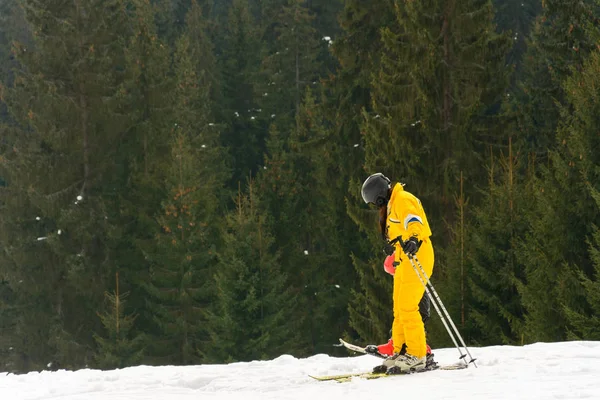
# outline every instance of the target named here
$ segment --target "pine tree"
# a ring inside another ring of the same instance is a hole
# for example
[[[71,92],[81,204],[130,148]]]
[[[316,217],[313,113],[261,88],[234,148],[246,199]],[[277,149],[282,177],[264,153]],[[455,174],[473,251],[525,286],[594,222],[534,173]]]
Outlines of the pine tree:
[[[598,186],[600,159],[595,150],[598,146],[597,130],[600,107],[598,100],[598,73],[600,69],[600,54],[595,50],[580,70],[566,80],[564,88],[567,105],[561,108],[561,122],[558,129],[556,150],[550,153],[550,164],[544,171],[540,185],[542,203],[537,203],[538,214],[532,222],[533,230],[524,247],[522,256],[527,264],[527,284],[524,290],[524,300],[528,313],[527,328],[531,340],[563,340],[572,336],[586,337],[590,331],[583,325],[586,320],[594,321],[591,305],[596,305],[595,294],[590,295],[589,289],[596,283],[595,242],[599,222],[596,201]],[[590,37],[598,37],[600,30],[596,26],[586,34]]]
[[[586,235],[587,253],[578,264],[577,274],[584,292],[585,302],[566,308],[567,320],[570,324],[569,337],[587,340],[598,340],[600,324],[598,313],[600,309],[600,300],[598,296],[600,285],[600,233],[598,229],[599,223],[597,216],[600,203],[600,188],[598,184],[600,160],[593,149],[597,149],[598,141],[596,130],[600,105],[598,98],[598,74],[600,70],[600,55],[599,51],[594,51],[584,65],[582,72],[575,75],[567,81],[565,89],[569,96],[575,110],[575,122],[571,127],[568,138],[563,137],[563,140],[570,142],[572,166],[580,171],[581,186],[590,201],[588,207],[578,211],[587,211],[589,206],[589,215],[581,215],[591,233]],[[597,38],[600,34],[600,29],[590,31]],[[597,218],[590,218],[593,214]]]
[[[589,241],[589,251],[594,270],[593,275],[589,277],[582,273],[579,275],[585,294],[586,300],[589,305],[589,311],[585,312],[578,312],[568,308],[565,311],[571,326],[568,337],[575,339],[595,340],[599,340],[600,324],[600,320],[598,316],[600,312],[600,300],[599,296],[600,290],[600,231],[594,225],[592,235]],[[594,194],[594,198],[597,204],[600,205],[600,198],[597,191]]]
[[[509,141],[509,152],[500,159],[498,165],[493,161],[490,170],[489,186],[485,189],[484,200],[475,212],[472,230],[467,243],[469,273],[468,286],[472,294],[473,303],[467,302],[478,343],[487,344],[521,344],[525,314],[519,290],[525,279],[525,266],[519,263],[516,254],[519,244],[525,236],[527,231],[526,215],[531,215],[531,188],[526,180],[531,171],[532,165],[520,165],[524,157],[513,151],[513,144]]]
[[[379,252],[366,261],[354,256],[352,260],[358,276],[360,289],[352,292],[349,310],[350,325],[361,339],[369,343],[382,343],[389,339],[393,318],[393,305],[392,300],[393,280],[383,271],[384,254]],[[377,229],[373,223],[373,230]]]
[[[524,342],[529,343],[540,341],[561,341],[566,339],[565,331],[566,323],[559,294],[559,288],[565,284],[565,277],[562,273],[565,265],[561,255],[563,242],[568,235],[580,236],[579,228],[572,229],[570,222],[560,216],[571,211],[551,199],[554,195],[556,198],[567,195],[558,188],[568,184],[560,172],[558,177],[563,183],[553,182],[553,175],[544,165],[537,168],[542,170],[542,178],[534,181],[534,195],[531,200],[535,206],[531,215],[526,216],[526,223],[529,229],[522,242],[517,247],[517,262],[525,266],[525,283],[520,290],[525,311]],[[564,165],[552,167],[559,168],[564,171]]]
[[[133,0],[134,11],[132,20],[135,21],[132,38],[126,50],[127,60],[127,65],[130,69],[126,90],[130,100],[128,104],[134,108],[130,111],[134,117],[131,135],[136,147],[141,148],[142,152],[133,152],[139,157],[132,166],[135,172],[139,173],[141,179],[154,180],[156,172],[162,169],[160,162],[165,160],[159,156],[165,154],[168,147],[168,136],[165,132],[169,131],[170,126],[169,114],[172,108],[168,107],[170,99],[168,95],[172,89],[172,81],[164,78],[169,75],[169,48],[157,35],[153,9],[146,0]]]
[[[379,61],[383,52],[380,31],[394,23],[393,10],[393,2],[386,0],[368,1],[347,1],[340,17],[340,24],[343,30],[340,36],[333,41],[332,50],[340,66],[332,78],[325,83],[331,94],[325,100],[329,112],[327,117],[336,129],[331,141],[338,144],[337,155],[341,171],[346,172],[349,177],[363,178],[362,164],[364,159],[361,128],[363,109],[368,112],[372,109],[371,94],[371,78],[379,66]],[[352,190],[357,199],[358,190]]]
[[[178,133],[174,139],[173,150],[173,165],[170,169],[169,186],[170,199],[163,204],[164,215],[159,219],[162,230],[152,248],[145,250],[151,264],[149,281],[145,286],[147,294],[148,310],[157,328],[152,336],[148,356],[160,364],[170,363],[179,365],[194,364],[201,360],[201,348],[207,340],[205,323],[206,319],[206,308],[209,304],[212,291],[210,280],[215,255],[213,225],[211,219],[211,211],[217,203],[211,176],[204,182],[199,173],[202,169],[196,160],[197,154],[190,145],[190,141],[184,134]]]
[[[344,186],[337,170],[334,155],[335,147],[323,112],[322,93],[316,95],[308,89],[297,118],[297,130],[292,131],[288,143],[289,149],[282,160],[287,161],[280,169],[269,168],[262,171],[267,178],[263,195],[265,199],[269,197],[268,183],[282,177],[280,196],[274,203],[288,205],[274,219],[286,218],[289,223],[274,228],[279,246],[286,251],[281,258],[290,279],[290,285],[298,290],[306,303],[300,309],[302,313],[298,320],[306,322],[305,331],[311,340],[307,349],[310,353],[330,351],[330,346],[347,328],[347,305],[356,281],[351,261],[349,248],[354,242],[347,239],[353,236],[344,230],[344,225],[351,231],[352,222],[346,214]],[[269,203],[269,210],[276,204]],[[289,174],[280,172],[289,169]],[[290,231],[289,226],[296,227]]]
[[[589,35],[590,28],[597,26],[600,13],[597,2],[593,0],[580,1],[576,0],[543,0],[542,11],[537,19],[524,58],[524,80],[518,93],[518,113],[523,139],[537,155],[537,160],[544,161],[548,150],[554,145],[554,138],[560,116],[559,107],[565,105],[565,94],[562,86],[564,82],[573,72],[581,69],[583,61],[596,46],[595,38]]]
[[[205,70],[197,71],[196,58],[187,36],[183,36],[177,43],[175,58],[175,73],[176,91],[173,117],[176,122],[172,132],[172,156],[166,182],[168,197],[162,204],[162,214],[158,219],[161,231],[154,242],[144,251],[151,264],[150,280],[145,286],[148,294],[149,310],[157,327],[156,336],[152,340],[152,349],[149,356],[164,363],[192,364],[202,360],[202,352],[209,340],[207,316],[214,294],[214,287],[210,278],[213,274],[218,238],[215,220],[226,174],[222,161],[223,150],[219,147],[218,133],[210,123],[210,88],[201,77]]]
[[[327,128],[327,123],[320,104],[312,91],[307,89],[305,100],[301,105],[296,124],[297,128],[292,130],[287,139],[281,135],[275,124],[271,125],[264,167],[257,180],[263,204],[269,210],[273,223],[271,230],[275,238],[275,245],[281,252],[280,260],[289,279],[290,288],[300,295],[298,313],[293,318],[302,325],[309,352],[327,351],[330,344],[346,327],[345,308],[354,284],[354,274],[351,268],[347,239],[351,234],[339,228],[347,226],[351,233],[351,222],[346,214],[343,188],[345,183],[336,171],[334,153],[336,144],[331,141],[332,134]],[[338,265],[333,270],[330,265]]]
[[[306,4],[306,0],[287,0],[279,9],[274,25],[275,40],[272,48],[268,48],[268,55],[263,59],[261,72],[262,78],[259,88],[261,108],[265,114],[273,116],[273,120],[278,126],[282,134],[287,137],[288,129],[294,126],[306,88],[318,82],[322,66],[317,62],[321,47],[326,45],[318,37],[313,24],[314,18]]]
[[[192,57],[196,62],[196,69],[202,72],[202,85],[210,87],[210,100],[213,105],[213,109],[210,113],[214,115],[217,110],[216,106],[220,100],[220,83],[221,77],[217,69],[217,63],[211,38],[211,28],[210,9],[213,7],[209,4],[204,4],[204,10],[201,3],[209,3],[212,1],[199,2],[196,0],[190,0],[189,8],[184,19],[187,30],[186,35],[190,38],[190,42]]]
[[[2,242],[9,286],[17,294],[16,307],[22,312],[15,323],[13,341],[16,356],[15,369],[24,370],[44,367],[50,362],[65,368],[73,368],[84,365],[92,357],[93,339],[90,333],[99,326],[99,321],[92,317],[90,311],[98,309],[106,280],[112,271],[111,251],[106,237],[112,223],[107,217],[106,184],[114,169],[114,149],[124,122],[117,110],[117,87],[120,81],[117,65],[122,58],[119,38],[126,30],[124,5],[120,0],[83,2],[39,1],[30,0],[23,4],[34,41],[31,46],[21,43],[15,45],[14,54],[19,65],[12,88],[6,92],[5,99],[18,126],[13,129],[4,157],[2,176],[6,179]]]
[[[542,2],[538,0],[525,2],[520,0],[494,0],[494,5],[496,9],[496,19],[499,31],[509,32],[512,38],[513,46],[508,54],[507,61],[514,69],[514,73],[511,80],[513,85],[521,81],[523,66],[523,58],[524,54],[527,49],[527,40],[530,36],[531,29],[533,28],[535,19],[539,13],[541,9]]]
[[[146,319],[144,291],[139,288],[148,280],[148,261],[143,253],[143,248],[153,241],[153,234],[156,223],[154,217],[167,195],[164,183],[170,160],[170,133],[177,121],[173,117],[175,99],[173,78],[170,72],[171,60],[170,48],[158,35],[155,20],[155,10],[151,3],[145,0],[130,0],[127,25],[132,33],[123,39],[123,81],[119,88],[120,112],[127,117],[126,130],[121,134],[119,144],[116,148],[115,163],[117,167],[111,183],[115,191],[110,198],[109,210],[120,223],[109,233],[116,252],[116,265],[120,267],[123,290],[131,292],[129,303],[133,309],[139,310],[138,325],[142,330],[151,323]]]
[[[107,333],[107,337],[103,337],[97,334],[94,337],[98,345],[98,351],[96,355],[96,363],[100,368],[107,369],[122,368],[135,365],[141,361],[143,354],[143,344],[144,338],[141,334],[132,338],[130,334],[135,323],[136,315],[129,315],[125,314],[125,300],[129,293],[119,293],[119,280],[117,271],[115,282],[116,280],[115,292],[111,293],[105,291],[105,298],[108,305],[108,310],[103,313],[98,314]]]
[[[372,343],[387,340],[392,319],[391,306],[392,281],[383,271],[382,264],[384,256],[381,250],[382,241],[377,231],[377,218],[372,212],[363,210],[359,187],[367,175],[363,168],[364,159],[363,132],[361,128],[363,109],[368,112],[372,109],[371,98],[371,78],[378,67],[382,51],[381,30],[395,23],[392,0],[365,1],[346,1],[340,17],[341,34],[333,39],[332,50],[339,64],[337,71],[325,84],[327,96],[323,99],[326,117],[331,127],[328,131],[327,151],[335,167],[335,176],[329,176],[327,182],[336,183],[336,192],[326,204],[346,204],[346,219],[340,219],[338,231],[345,236],[342,242],[344,246],[339,251],[349,256],[355,271],[346,273],[358,278],[350,294],[349,313],[350,326],[362,339]],[[348,331],[348,336],[355,336],[354,332]]]
[[[10,287],[6,276],[4,276],[5,270],[0,268],[0,361],[0,367],[3,371],[12,372],[18,372],[14,367],[14,360],[12,344],[11,342],[18,318],[19,314],[17,307],[16,308],[17,300],[16,295]]]
[[[212,359],[219,361],[244,361],[273,358],[282,354],[298,354],[301,341],[298,323],[294,318],[297,296],[287,285],[287,275],[282,271],[278,250],[273,248],[274,239],[269,230],[269,223],[251,181],[248,187],[248,193],[245,197],[240,193],[236,202],[236,209],[231,211],[227,218],[223,249],[220,253],[216,278],[219,308],[213,316],[211,326],[213,330]]]
[[[286,266],[298,265],[303,257],[303,247],[298,239],[299,232],[295,229],[289,230],[289,226],[299,226],[300,222],[305,214],[297,215],[296,212],[300,209],[299,184],[293,165],[293,158],[286,139],[281,133],[276,124],[271,124],[264,158],[264,166],[257,179],[256,185],[261,195],[261,201],[269,211],[271,218],[277,222],[272,228],[277,247],[281,252],[282,264]]]
[[[222,137],[223,146],[228,148],[233,172],[231,183],[232,188],[245,179],[250,175],[255,175],[262,162],[266,134],[264,124],[258,119],[263,111],[258,104],[257,97],[256,81],[262,53],[262,46],[255,20],[249,9],[248,0],[234,0],[229,10],[227,19],[223,22],[224,30],[222,34],[224,42],[221,46],[221,56],[217,59],[222,78],[222,98],[221,111],[215,115],[225,126]]]
[[[327,37],[332,38],[337,37],[340,31],[340,27],[338,21],[338,17],[344,6],[344,1],[340,0],[310,0],[308,3],[308,7],[315,16],[315,21],[314,25],[321,38]]]
[[[449,228],[450,234],[450,245],[443,250],[445,258],[444,267],[434,269],[437,290],[444,293],[444,303],[450,315],[454,320],[463,338],[468,342],[474,340],[473,328],[474,322],[470,315],[472,306],[475,302],[469,288],[469,281],[473,275],[467,259],[472,255],[471,247],[473,246],[468,237],[473,235],[472,230],[470,199],[466,195],[464,175],[461,170],[460,179],[460,185],[458,191],[454,196],[454,207],[456,211],[456,223]],[[452,345],[446,330],[442,327],[441,320],[435,319],[428,327],[427,342],[432,346],[439,347],[443,345]],[[436,253],[436,266],[440,267],[439,257]]]
[[[213,18],[214,0],[151,0],[155,5],[156,12],[158,33],[161,38],[171,45],[173,45],[186,28],[190,26],[186,20],[192,14],[198,13],[204,16],[204,20],[194,28],[205,28],[208,21]]]
[[[11,48],[13,42],[18,41],[18,42],[31,44],[31,34],[28,29],[23,10],[18,4],[18,0],[2,0],[0,3],[0,83],[0,93],[2,86],[10,87],[13,83],[13,76],[12,69],[17,66],[13,59]],[[0,100],[0,122],[7,121],[10,117],[4,103]]]

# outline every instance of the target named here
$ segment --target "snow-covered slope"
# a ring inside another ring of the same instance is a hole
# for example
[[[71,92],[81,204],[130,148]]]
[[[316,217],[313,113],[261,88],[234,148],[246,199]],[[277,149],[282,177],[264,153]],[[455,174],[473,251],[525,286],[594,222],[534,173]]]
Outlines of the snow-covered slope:
[[[478,368],[454,371],[436,371],[376,380],[354,380],[348,383],[320,382],[310,379],[309,374],[325,375],[367,371],[381,362],[378,358],[366,355],[343,357],[331,357],[323,354],[301,359],[285,355],[269,361],[257,361],[224,365],[206,365],[186,367],[151,367],[143,366],[111,371],[86,370],[31,373],[23,375],[0,374],[0,400],[160,400],[229,400],[310,400],[314,399],[347,400],[393,399],[475,399],[482,400],[505,399],[600,399],[600,342],[565,342],[561,343],[539,343],[522,347],[500,346],[469,349],[477,360]],[[436,360],[442,363],[455,363],[459,354],[456,349],[434,349]]]

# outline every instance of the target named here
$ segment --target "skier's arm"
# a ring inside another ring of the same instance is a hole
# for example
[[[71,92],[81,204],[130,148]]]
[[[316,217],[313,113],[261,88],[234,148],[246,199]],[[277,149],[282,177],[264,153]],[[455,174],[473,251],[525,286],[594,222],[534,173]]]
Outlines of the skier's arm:
[[[426,229],[424,223],[425,218],[423,210],[417,199],[412,197],[406,197],[398,198],[393,206],[394,208],[388,218],[388,227],[389,225],[388,235],[390,240],[395,239],[401,235],[403,240],[406,240],[413,236],[423,239],[426,235],[424,231]],[[401,246],[399,243],[397,246]]]
[[[411,199],[404,199],[404,203],[402,215],[402,222],[407,235],[406,240],[411,237],[416,237],[420,239],[424,238],[423,232],[425,228],[424,221],[425,218],[423,210],[419,202],[415,197]]]

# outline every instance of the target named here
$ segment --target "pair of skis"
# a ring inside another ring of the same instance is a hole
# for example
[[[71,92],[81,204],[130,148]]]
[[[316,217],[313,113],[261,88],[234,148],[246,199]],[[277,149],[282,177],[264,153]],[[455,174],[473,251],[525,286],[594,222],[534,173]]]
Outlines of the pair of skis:
[[[455,370],[466,369],[467,365],[463,363],[457,363],[457,364],[437,366],[431,368],[427,368],[412,372],[406,372],[398,374],[392,374],[368,372],[353,373],[336,375],[331,375],[319,376],[309,375],[310,377],[319,381],[336,381],[342,383],[351,381],[353,379],[365,379],[369,380],[383,378],[421,373],[436,370]]]
[[[354,378],[371,380],[399,375],[407,375],[415,373],[420,373],[435,370],[453,370],[464,369],[469,366],[463,362],[447,365],[440,365],[436,363],[423,369],[416,371],[406,372],[398,374],[392,374],[368,372],[351,373],[347,374],[333,375],[319,376],[309,375],[310,377],[319,381],[326,381],[349,382]],[[372,355],[384,359],[388,356],[378,353],[367,352],[365,347],[361,347],[347,342],[340,338],[340,345],[352,351],[360,353]]]

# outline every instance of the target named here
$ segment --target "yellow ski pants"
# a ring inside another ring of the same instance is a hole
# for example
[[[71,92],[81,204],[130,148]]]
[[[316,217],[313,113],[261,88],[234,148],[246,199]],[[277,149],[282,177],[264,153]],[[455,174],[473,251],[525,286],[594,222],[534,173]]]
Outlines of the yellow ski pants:
[[[395,353],[399,352],[405,342],[407,348],[407,353],[417,357],[424,357],[426,353],[426,340],[424,326],[419,310],[419,303],[425,291],[424,287],[407,256],[403,254],[401,263],[396,269],[393,286],[393,299],[394,319],[392,327],[392,336]],[[429,238],[424,240],[417,253],[418,260],[429,278],[433,272],[434,258],[433,247]],[[419,265],[415,263],[416,268],[420,271]],[[402,252],[401,247],[395,250]]]

